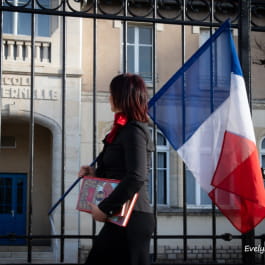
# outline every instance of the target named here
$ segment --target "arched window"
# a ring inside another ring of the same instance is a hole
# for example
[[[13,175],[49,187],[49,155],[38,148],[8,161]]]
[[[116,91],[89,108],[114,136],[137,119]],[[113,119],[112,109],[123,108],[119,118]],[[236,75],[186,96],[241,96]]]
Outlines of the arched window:
[[[169,143],[160,131],[156,131],[156,159],[157,167],[156,165],[157,170],[156,175],[157,173],[157,204],[163,205],[167,205],[168,204],[169,192],[169,167],[170,169],[169,162]],[[150,201],[153,203],[154,199],[153,197],[154,183],[154,172],[153,163],[154,157],[152,157],[151,165],[150,169],[149,180],[150,185],[149,186]],[[150,128],[151,132],[152,134],[152,128],[151,130]],[[152,136],[153,138],[153,133]]]

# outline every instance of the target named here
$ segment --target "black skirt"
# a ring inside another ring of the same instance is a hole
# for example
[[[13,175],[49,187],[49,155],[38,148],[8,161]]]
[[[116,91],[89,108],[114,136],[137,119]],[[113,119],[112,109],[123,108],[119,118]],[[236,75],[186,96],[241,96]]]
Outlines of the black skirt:
[[[149,253],[151,236],[154,230],[155,224],[153,214],[136,211],[134,210],[126,227],[121,227],[112,223],[106,222],[96,239],[86,261],[85,265],[150,265],[150,260]]]

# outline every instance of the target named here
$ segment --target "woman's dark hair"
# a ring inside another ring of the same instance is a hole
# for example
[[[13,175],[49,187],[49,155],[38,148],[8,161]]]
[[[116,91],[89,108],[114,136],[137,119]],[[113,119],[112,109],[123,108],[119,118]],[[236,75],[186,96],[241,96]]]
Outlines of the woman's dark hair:
[[[148,94],[147,89],[143,80],[139,75],[133,74],[125,73],[127,74],[122,74],[114,77],[110,84],[110,91],[112,98],[114,106],[122,111],[126,115],[129,120],[135,120],[143,122],[147,122],[148,120],[147,112],[148,108],[147,103],[148,98]]]

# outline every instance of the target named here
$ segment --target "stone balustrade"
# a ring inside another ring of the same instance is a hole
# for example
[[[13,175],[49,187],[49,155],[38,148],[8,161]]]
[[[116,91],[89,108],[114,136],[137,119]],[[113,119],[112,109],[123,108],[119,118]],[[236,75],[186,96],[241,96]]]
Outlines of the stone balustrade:
[[[26,36],[3,35],[3,39],[2,46],[3,44],[2,53],[3,53],[2,57],[5,62],[31,62],[31,49],[32,49],[30,37]],[[35,63],[47,64],[51,64],[51,40],[44,38],[39,38],[35,40]]]

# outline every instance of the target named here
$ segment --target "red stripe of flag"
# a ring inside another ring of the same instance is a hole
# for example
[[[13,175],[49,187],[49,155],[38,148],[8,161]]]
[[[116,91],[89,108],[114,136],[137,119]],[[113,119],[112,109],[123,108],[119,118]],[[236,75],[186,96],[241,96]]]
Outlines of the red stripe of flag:
[[[241,136],[236,135],[230,132],[226,132],[224,138],[222,149],[218,165],[212,180],[212,184],[215,188],[209,193],[210,197],[220,210],[231,222],[237,229],[243,233],[245,233],[251,230],[265,218],[265,192],[264,185],[261,173],[257,150],[255,143]]]

